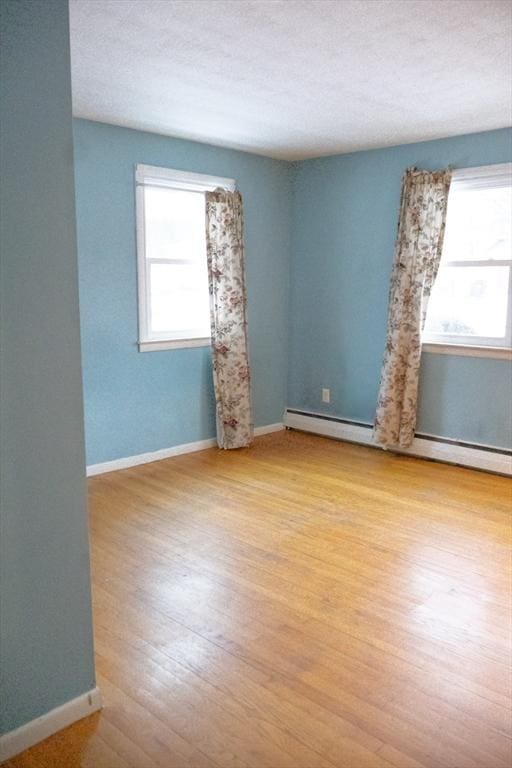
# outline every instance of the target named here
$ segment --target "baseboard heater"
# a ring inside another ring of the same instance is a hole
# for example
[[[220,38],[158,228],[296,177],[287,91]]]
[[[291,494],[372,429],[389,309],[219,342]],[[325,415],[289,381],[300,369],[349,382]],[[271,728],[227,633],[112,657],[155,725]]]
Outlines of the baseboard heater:
[[[409,449],[398,449],[393,452],[492,472],[508,476],[512,475],[512,450],[472,443],[418,433]],[[285,427],[313,433],[349,442],[380,448],[374,441],[371,424],[310,412],[293,409],[286,409],[284,420]]]

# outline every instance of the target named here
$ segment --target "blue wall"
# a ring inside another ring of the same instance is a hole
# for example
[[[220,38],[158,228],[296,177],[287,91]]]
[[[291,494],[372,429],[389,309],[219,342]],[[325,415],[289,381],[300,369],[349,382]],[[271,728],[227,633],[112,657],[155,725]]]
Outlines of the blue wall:
[[[290,165],[284,162],[187,141],[77,119],[74,124],[76,189],[87,463],[92,464],[213,437],[215,426],[210,351],[204,348],[139,353],[137,349],[137,317],[134,165],[142,163],[235,178],[244,198],[250,358],[252,363],[254,416],[256,426],[280,422],[286,405],[287,307],[290,224]]]
[[[386,331],[388,288],[393,257],[401,178],[406,167],[413,165],[429,169],[441,168],[450,164],[457,168],[511,161],[512,155],[512,131],[504,130],[310,160],[295,164],[293,199],[290,314],[290,338],[288,407],[331,414],[343,418],[371,422],[374,416]],[[441,436],[504,447],[512,447],[512,364],[507,361],[424,354],[422,362],[418,430]],[[331,388],[331,405],[321,403],[321,387]]]
[[[137,352],[136,266],[133,170],[138,162],[237,178],[245,203],[250,350],[253,372],[254,415],[257,426],[280,421],[285,405],[370,423],[373,419],[385,339],[388,289],[394,246],[401,177],[407,165],[429,168],[464,167],[509,161],[512,155],[510,129],[293,163],[286,163],[235,151],[77,119],[74,126],[82,340],[85,398],[87,462],[91,464],[212,437],[215,431],[210,352],[205,348],[146,353]],[[506,361],[424,354],[421,373],[418,431],[502,447],[512,445],[512,364]],[[321,387],[331,388],[331,405],[321,404]]]
[[[0,732],[8,732],[94,687],[87,532],[74,196],[68,17],[68,0],[2,0],[1,5],[1,89],[2,128],[0,136],[1,184],[0,408],[1,415],[0,658]]]

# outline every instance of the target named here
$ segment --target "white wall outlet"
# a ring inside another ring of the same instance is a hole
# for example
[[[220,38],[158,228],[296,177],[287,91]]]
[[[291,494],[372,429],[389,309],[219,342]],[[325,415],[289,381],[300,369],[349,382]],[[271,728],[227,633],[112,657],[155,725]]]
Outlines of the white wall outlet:
[[[328,388],[323,388],[322,391],[322,402],[326,403],[330,403],[330,389]]]

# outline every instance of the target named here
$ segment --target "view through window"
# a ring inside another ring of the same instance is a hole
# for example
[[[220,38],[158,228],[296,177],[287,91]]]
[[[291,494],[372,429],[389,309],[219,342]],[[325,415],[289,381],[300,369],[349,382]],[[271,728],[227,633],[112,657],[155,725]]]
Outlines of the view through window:
[[[234,188],[233,180],[149,166],[137,166],[136,173],[137,196],[137,234],[139,297],[139,347],[150,349],[158,349],[176,346],[196,346],[208,343],[210,336],[210,318],[205,226],[205,192],[219,187]]]
[[[429,303],[423,341],[481,346],[511,347],[512,241],[512,185],[511,166],[507,165],[483,168],[454,174],[449,196],[446,230],[441,263]]]

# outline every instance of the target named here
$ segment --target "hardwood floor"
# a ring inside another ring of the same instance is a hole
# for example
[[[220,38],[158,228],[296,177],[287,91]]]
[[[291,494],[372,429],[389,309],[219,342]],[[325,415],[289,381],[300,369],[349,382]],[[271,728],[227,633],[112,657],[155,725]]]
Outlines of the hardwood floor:
[[[97,676],[105,708],[7,763],[10,768],[125,768],[247,768],[507,768],[511,759],[510,661],[511,597],[511,481],[501,477],[399,456],[293,432],[260,437],[249,451],[223,452],[213,449],[93,478],[89,482]]]

